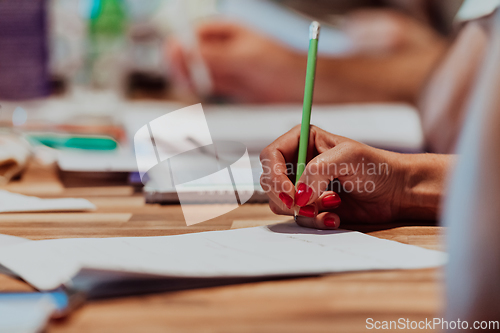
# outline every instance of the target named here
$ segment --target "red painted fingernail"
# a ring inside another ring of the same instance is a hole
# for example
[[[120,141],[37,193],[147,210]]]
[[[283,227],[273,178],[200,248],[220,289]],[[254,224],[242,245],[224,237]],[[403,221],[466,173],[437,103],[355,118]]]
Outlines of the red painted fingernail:
[[[298,187],[296,192],[295,199],[295,203],[300,207],[301,207],[305,206],[308,202],[313,192],[305,183],[301,183]]]
[[[329,195],[322,198],[322,203],[324,207],[329,208],[336,208],[341,205],[341,200],[339,196],[335,194],[331,195]]]
[[[336,227],[336,223],[335,218],[331,217],[325,217],[323,222],[326,227]]]
[[[300,208],[299,213],[299,215],[312,218],[315,217],[315,207],[312,205],[308,205],[310,206],[307,206]]]
[[[291,208],[293,204],[293,200],[290,196],[283,192],[282,191],[279,195],[280,200],[286,205],[289,210]]]

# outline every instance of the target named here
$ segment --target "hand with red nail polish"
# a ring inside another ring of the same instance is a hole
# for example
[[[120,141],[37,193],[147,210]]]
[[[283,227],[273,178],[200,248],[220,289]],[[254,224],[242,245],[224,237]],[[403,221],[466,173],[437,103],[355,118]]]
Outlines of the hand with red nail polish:
[[[294,201],[289,195],[283,192],[282,191],[279,195],[279,199],[285,204],[288,209],[291,209],[293,205]]]
[[[447,171],[454,158],[446,155],[420,154],[401,154],[377,149],[355,141],[326,132],[311,125],[307,165],[295,188],[290,170],[287,166],[296,163],[301,126],[297,126],[267,147],[260,155],[264,173],[261,178],[261,185],[271,199],[270,205],[277,214],[292,215],[298,211],[297,223],[306,226],[325,229],[338,228],[340,221],[351,222],[384,223],[403,218],[436,219]]]
[[[322,206],[326,209],[334,209],[339,207],[341,203],[341,200],[338,194],[334,193],[332,194],[327,194],[323,196],[321,200]]]
[[[306,206],[313,193],[311,189],[306,185],[306,184],[302,183],[297,186],[297,188],[295,196],[295,204],[300,207],[302,207]]]
[[[312,218],[316,216],[316,207],[313,205],[309,205],[300,208],[298,213],[299,215]]]
[[[325,217],[323,220],[325,226],[328,227],[335,228],[336,226],[336,222],[335,218],[331,217]]]

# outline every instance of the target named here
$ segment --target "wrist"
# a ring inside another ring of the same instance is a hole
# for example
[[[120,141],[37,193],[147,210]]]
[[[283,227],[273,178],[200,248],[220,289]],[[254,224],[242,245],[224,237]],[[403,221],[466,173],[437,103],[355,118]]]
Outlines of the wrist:
[[[445,187],[446,176],[450,166],[453,157],[448,155],[426,154],[416,154],[414,155],[406,155],[402,165],[404,176],[404,180],[401,191],[401,198],[397,217],[401,219],[437,220],[440,206]]]

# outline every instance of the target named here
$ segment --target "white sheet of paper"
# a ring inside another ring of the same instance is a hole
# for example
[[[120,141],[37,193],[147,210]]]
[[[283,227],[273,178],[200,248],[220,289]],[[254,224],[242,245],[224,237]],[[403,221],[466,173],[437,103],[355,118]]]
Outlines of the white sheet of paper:
[[[312,113],[312,123],[327,131],[380,148],[389,148],[402,151],[415,152],[423,151],[424,141],[418,111],[410,105],[389,103],[384,104],[314,105]],[[273,141],[300,123],[302,111],[302,104],[292,104],[288,105],[239,105],[209,106],[203,107],[213,141],[237,141],[245,144],[251,154],[258,154]],[[123,145],[115,151],[89,152],[68,150],[60,151],[58,155],[58,165],[64,171],[93,172],[137,172],[137,165],[133,144],[134,135],[142,126],[167,113],[186,106],[177,104],[141,101],[126,103],[116,119],[123,123],[130,141],[129,146]],[[186,123],[190,123],[190,119],[186,118]]]
[[[28,242],[32,241],[31,240],[19,237],[7,235],[0,235],[0,248],[2,247],[6,247],[22,243]],[[16,276],[16,274],[15,274],[1,265],[0,266],[0,274],[4,274]]]
[[[4,300],[0,299],[0,333],[31,333],[42,332],[55,308],[49,297],[40,297],[39,299],[25,300],[18,300],[14,299],[10,300]]]
[[[28,196],[9,192],[4,190],[0,190],[0,213],[29,212],[63,211],[81,211],[94,210],[97,208],[92,203],[85,199],[70,198],[50,199],[44,199],[32,196]]]
[[[19,237],[7,235],[0,235],[0,247],[5,247],[21,243],[28,242],[31,240]]]
[[[385,104],[356,104],[334,105],[313,105],[311,124],[318,126],[326,131],[381,148],[390,148],[402,151],[415,152],[422,152],[424,144],[424,139],[418,112],[412,105],[390,103]],[[283,105],[240,105],[204,106],[205,114],[213,141],[233,140],[245,144],[250,153],[258,153],[277,138],[287,132],[300,123],[302,111],[302,104]],[[123,113],[122,120],[129,137],[132,137],[141,126],[168,112],[159,105],[148,102],[129,103]],[[185,119],[188,124],[190,119]]]
[[[71,280],[83,268],[110,270],[161,275],[172,277],[246,277],[298,275],[367,270],[427,268],[441,265],[446,262],[446,254],[396,242],[381,239],[352,231],[324,231],[302,228],[292,224],[287,223],[270,226],[226,231],[218,231],[172,236],[87,239],[64,239],[33,241],[7,247],[0,248],[0,263],[40,290],[54,289]]]
[[[115,151],[93,151],[67,150],[62,150],[58,152],[58,164],[60,169],[64,171],[83,172],[130,172],[137,171],[137,164],[133,150],[129,147],[121,147]]]
[[[447,254],[378,238],[357,232],[340,230],[334,231],[324,231],[302,228],[290,222],[271,226],[170,236],[91,239],[65,239],[34,241],[0,248],[0,263],[16,273],[26,281],[40,290],[54,289],[71,280],[83,268],[142,273],[174,277],[237,277],[286,276],[369,270],[404,269],[414,269],[440,266],[446,262]]]

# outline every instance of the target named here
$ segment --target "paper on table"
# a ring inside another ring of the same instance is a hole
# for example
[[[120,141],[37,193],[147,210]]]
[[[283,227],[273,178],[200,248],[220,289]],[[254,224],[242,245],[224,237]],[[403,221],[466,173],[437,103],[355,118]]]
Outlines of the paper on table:
[[[311,123],[329,132],[333,133],[380,148],[394,149],[403,152],[422,152],[424,140],[418,112],[414,107],[404,104],[348,104],[344,105],[317,105],[313,106]],[[237,141],[245,144],[250,153],[258,153],[277,138],[288,131],[299,123],[302,110],[302,104],[292,104],[288,105],[239,105],[207,106],[203,108],[213,141]],[[121,118],[129,137],[133,138],[138,129],[145,124],[166,113],[165,109],[145,102],[139,102],[132,104],[128,104]],[[188,124],[190,119],[185,119]]]
[[[14,236],[6,235],[0,235],[0,247],[4,247],[13,245],[26,242],[29,242],[30,240],[23,238]]]
[[[51,315],[55,309],[55,307],[49,296],[43,295],[37,298],[16,300],[15,298],[9,299],[4,299],[0,298],[0,333],[27,333],[42,332]]]
[[[65,211],[78,211],[95,210],[96,208],[92,203],[85,199],[68,198],[52,199],[43,199],[36,197],[23,195],[9,192],[4,190],[0,190],[0,213],[25,212]]]
[[[83,268],[142,273],[171,277],[246,277],[312,275],[334,272],[392,269],[410,269],[434,267],[444,264],[447,257],[445,253],[434,251],[374,237],[357,232],[337,230],[333,231],[325,231],[303,228],[291,223],[270,226],[224,231],[216,231],[173,236],[94,239],[65,239],[36,241],[0,248],[0,263],[40,290],[50,290],[69,282]]]
[[[91,151],[69,150],[62,150],[58,152],[58,166],[62,171],[85,172],[133,172],[137,171],[137,164],[133,150],[126,147],[121,147],[114,151]]]
[[[0,235],[0,247],[6,247],[21,243],[30,242],[30,240],[23,238],[14,236],[6,235]],[[17,274],[15,274],[1,265],[0,266],[0,274],[4,274],[11,275],[15,276]]]

